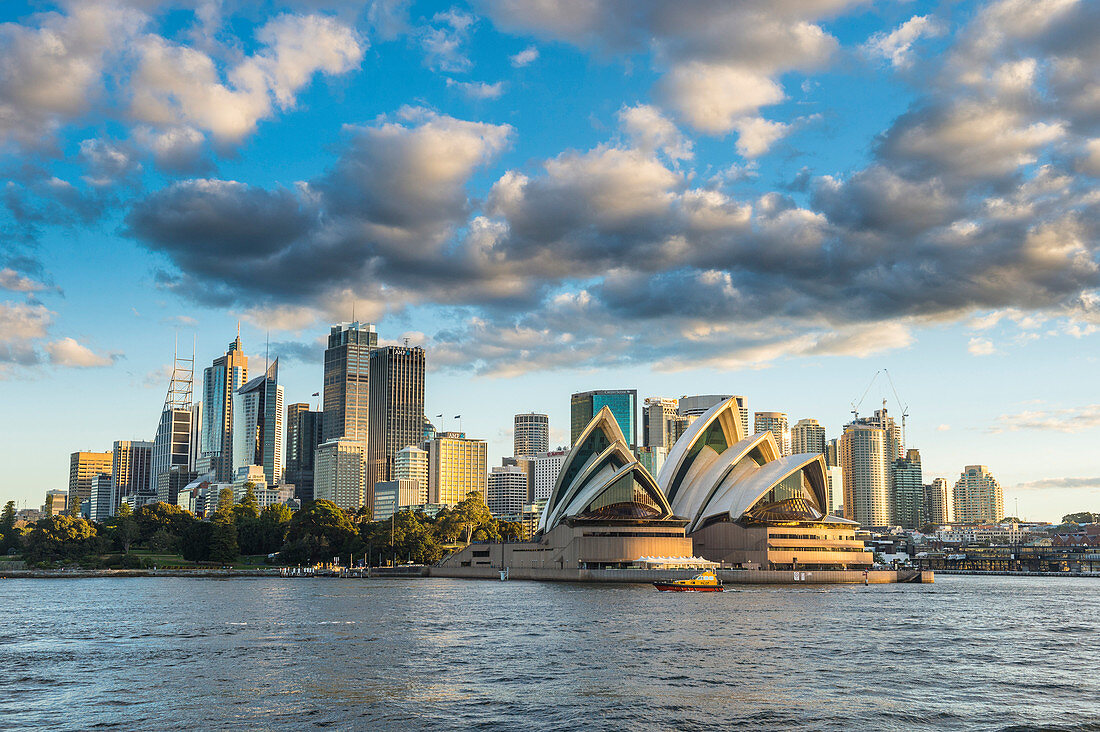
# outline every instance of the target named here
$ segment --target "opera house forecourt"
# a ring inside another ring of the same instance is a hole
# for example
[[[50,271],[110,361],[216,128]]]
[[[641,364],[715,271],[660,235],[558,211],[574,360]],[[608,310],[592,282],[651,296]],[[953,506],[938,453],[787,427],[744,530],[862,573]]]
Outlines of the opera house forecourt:
[[[674,445],[656,480],[635,457],[610,409],[605,406],[584,429],[566,458],[531,541],[471,544],[431,568],[432,576],[493,577],[506,568],[511,578],[604,581],[650,581],[652,557],[667,558],[678,566],[717,562],[725,582],[865,582],[930,581],[932,575],[900,571],[871,571],[872,555],[855,536],[857,523],[825,513],[828,504],[824,458],[816,454],[782,456],[771,431],[744,436],[735,398],[717,404],[694,421]]]

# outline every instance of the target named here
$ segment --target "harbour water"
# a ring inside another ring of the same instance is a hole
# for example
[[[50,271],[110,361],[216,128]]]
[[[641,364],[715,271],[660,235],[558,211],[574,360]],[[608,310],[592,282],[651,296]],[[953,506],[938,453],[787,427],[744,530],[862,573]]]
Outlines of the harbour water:
[[[608,730],[631,729],[1100,730],[1100,583],[1093,578],[937,577],[936,585],[824,586],[754,586],[720,594],[659,593],[644,585],[583,585],[513,581],[151,578],[0,581],[0,727],[7,729],[357,729]]]

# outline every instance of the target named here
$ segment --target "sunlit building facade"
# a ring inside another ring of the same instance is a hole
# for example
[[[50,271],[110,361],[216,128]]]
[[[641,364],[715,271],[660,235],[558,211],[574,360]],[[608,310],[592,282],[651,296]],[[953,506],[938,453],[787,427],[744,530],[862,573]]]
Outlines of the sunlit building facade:
[[[484,440],[468,439],[463,432],[441,432],[428,444],[429,462],[429,504],[455,505],[477,490],[484,498],[486,491],[487,469],[487,444]]]
[[[239,333],[237,338],[230,344],[225,354],[217,358],[204,370],[200,450],[195,470],[201,474],[212,473],[215,481],[224,482],[231,480],[233,472],[232,439],[234,394],[248,379],[248,357],[244,353]]]
[[[537,454],[549,451],[549,420],[548,415],[539,413],[524,413],[514,415],[513,457],[527,457],[534,458]]]
[[[985,465],[970,465],[965,467],[960,477],[954,485],[954,505],[955,521],[959,523],[997,523],[1004,517],[1003,489]]]
[[[570,401],[571,415],[571,442],[574,446],[584,429],[605,406],[611,411],[632,450],[638,446],[637,436],[638,400],[637,390],[598,390],[573,394]]]
[[[322,443],[315,452],[314,485],[314,500],[328,500],[343,509],[357,510],[364,505],[365,478],[364,448],[361,441],[351,438],[338,438]]]
[[[772,433],[781,455],[785,456],[791,454],[791,436],[788,424],[787,414],[779,412],[755,412],[754,417],[754,433],[759,433],[767,431]]]
[[[108,474],[112,473],[113,459],[113,452],[78,451],[71,453],[70,458],[68,490],[66,500],[72,500],[78,496],[82,502],[90,499],[92,492],[92,483],[96,476],[104,473]],[[68,507],[62,504],[59,511],[57,506],[52,507],[56,513],[63,513]]]

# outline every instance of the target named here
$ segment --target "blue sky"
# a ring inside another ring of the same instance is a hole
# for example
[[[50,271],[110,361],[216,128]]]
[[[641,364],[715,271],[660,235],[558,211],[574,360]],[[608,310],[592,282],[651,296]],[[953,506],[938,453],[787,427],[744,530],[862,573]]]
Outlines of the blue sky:
[[[492,460],[509,453],[513,412],[548,411],[556,443],[566,441],[571,391],[630,386],[644,397],[723,392],[747,395],[750,409],[817,418],[836,436],[876,371],[888,368],[909,411],[908,442],[923,454],[926,476],[956,477],[965,464],[986,463],[1005,487],[1006,508],[1037,520],[1100,507],[1096,393],[1100,110],[1097,6],[1074,0],[865,3],[851,0],[665,3],[642,0],[548,4],[527,0],[242,3],[240,1],[5,2],[0,25],[0,149],[5,185],[0,215],[0,454],[11,496],[31,507],[66,480],[70,451],[108,448],[115,439],[152,439],[175,341],[196,345],[199,368],[221,353],[240,323],[247,351],[262,360],[267,337],[292,402],[320,390],[322,339],[329,323],[356,315],[376,322],[383,342],[407,338],[428,348],[428,414],[461,415],[465,431],[489,440]],[[893,394],[880,377],[861,407],[865,413]]]

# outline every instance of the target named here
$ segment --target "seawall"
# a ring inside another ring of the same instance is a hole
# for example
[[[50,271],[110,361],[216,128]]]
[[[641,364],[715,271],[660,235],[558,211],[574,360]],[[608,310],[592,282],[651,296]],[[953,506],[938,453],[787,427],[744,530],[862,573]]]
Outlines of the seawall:
[[[753,570],[720,570],[716,573],[725,585],[750,584],[865,584],[881,584],[905,582],[931,583],[935,580],[932,571],[902,570],[870,570],[865,573],[860,570],[807,571]],[[689,578],[697,574],[698,570],[591,569],[527,568],[509,568],[509,579],[524,580],[572,582],[633,583],[649,583],[660,580]],[[499,581],[500,570],[488,567],[434,567],[429,568],[428,576],[470,579],[494,579]]]

